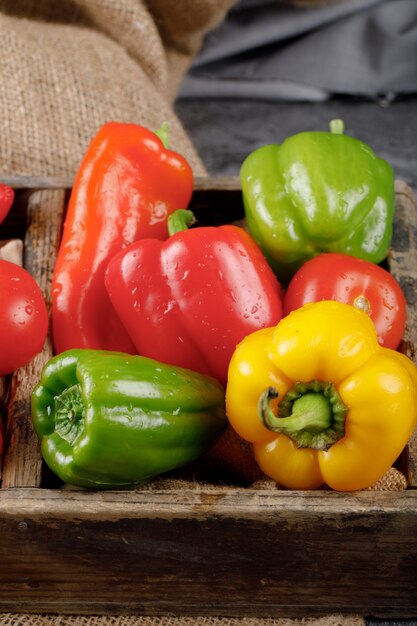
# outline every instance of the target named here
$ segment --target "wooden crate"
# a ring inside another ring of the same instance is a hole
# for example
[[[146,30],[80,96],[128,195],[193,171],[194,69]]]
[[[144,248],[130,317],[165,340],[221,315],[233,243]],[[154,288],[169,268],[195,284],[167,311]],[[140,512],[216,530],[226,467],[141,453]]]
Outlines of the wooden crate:
[[[39,445],[31,426],[29,396],[42,367],[52,352],[49,338],[41,355],[9,377],[3,403],[8,411],[7,442],[0,493],[0,612],[131,613],[150,615],[300,616],[340,612],[382,617],[417,617],[417,445],[414,437],[400,459],[409,487],[403,491],[366,491],[348,494],[329,491],[299,492],[235,487],[96,492],[62,489],[50,480],[41,460]],[[0,239],[16,236],[24,238],[24,264],[38,282],[50,306],[50,283],[71,181],[20,179],[11,181],[18,193],[12,214],[0,228]],[[417,254],[416,250],[417,212],[411,190],[402,182],[396,182],[397,208],[393,244],[387,265],[405,291],[409,307],[406,333],[401,349],[414,360],[416,344]],[[192,205],[201,224],[237,221],[244,216],[238,178],[197,179]]]

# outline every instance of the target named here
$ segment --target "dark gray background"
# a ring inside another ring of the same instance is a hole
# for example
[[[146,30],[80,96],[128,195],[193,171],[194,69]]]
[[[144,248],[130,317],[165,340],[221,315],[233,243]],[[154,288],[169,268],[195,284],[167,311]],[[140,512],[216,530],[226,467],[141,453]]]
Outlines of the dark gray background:
[[[179,100],[176,104],[176,111],[192,139],[210,175],[220,176],[238,175],[242,161],[253,149],[268,143],[280,143],[289,135],[306,130],[327,130],[329,121],[334,118],[342,118],[345,123],[345,132],[368,143],[380,157],[385,158],[393,167],[396,177],[405,180],[417,194],[417,96],[408,96],[387,104],[382,101],[367,101],[338,97],[322,103],[310,102],[298,102],[212,99],[200,100]]]
[[[415,93],[417,78],[417,0],[315,0],[316,8],[306,8],[281,0],[239,0],[222,24],[206,37],[205,44],[181,88],[181,97],[258,97],[261,93],[263,98],[322,101],[333,94],[344,94],[376,97],[382,94],[406,94]]]
[[[210,175],[237,175],[242,161],[250,151],[266,143],[283,141],[289,135],[306,130],[327,130],[330,118],[339,117],[345,120],[346,132],[365,141],[381,156],[389,161],[397,176],[417,189],[417,0],[332,0],[329,5],[316,8],[302,8],[284,0],[240,0],[231,10],[225,20],[205,38],[203,47],[182,84],[176,110],[193,140]]]

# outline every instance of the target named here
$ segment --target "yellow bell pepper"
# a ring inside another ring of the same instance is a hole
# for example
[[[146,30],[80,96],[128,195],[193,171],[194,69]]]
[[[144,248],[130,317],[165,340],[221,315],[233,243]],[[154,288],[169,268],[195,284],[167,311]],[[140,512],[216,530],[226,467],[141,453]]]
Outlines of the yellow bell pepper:
[[[282,319],[276,327],[259,330],[246,337],[237,347],[230,362],[226,395],[226,411],[231,425],[242,438],[252,442],[256,460],[263,472],[283,486],[293,489],[314,489],[326,484],[337,491],[349,491],[367,488],[378,480],[393,464],[410,438],[417,423],[417,367],[404,354],[379,346],[375,328],[370,317],[353,306],[334,301],[321,301],[304,306]]]

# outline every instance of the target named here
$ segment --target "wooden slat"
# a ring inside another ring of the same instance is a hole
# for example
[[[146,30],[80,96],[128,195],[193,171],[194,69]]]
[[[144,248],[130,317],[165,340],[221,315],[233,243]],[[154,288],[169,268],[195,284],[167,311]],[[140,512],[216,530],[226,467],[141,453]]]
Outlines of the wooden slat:
[[[0,430],[2,439],[5,431],[5,427],[4,426],[6,418],[9,398],[9,377],[5,376],[6,377],[0,377]],[[2,468],[0,463],[0,480],[1,482]],[[4,447],[3,442],[1,446],[2,450]]]
[[[8,378],[6,377],[0,377],[0,415],[6,411],[7,400],[8,394]]]
[[[30,397],[34,384],[38,381],[42,367],[52,355],[52,345],[49,333],[43,349],[28,365],[16,371],[12,376],[10,390],[11,398],[9,404],[6,435],[6,452],[3,465],[2,488],[39,486],[41,481],[41,472],[42,462],[38,439],[31,424]],[[23,263],[41,288],[49,313],[51,309],[51,292],[50,288],[61,231],[65,205],[65,190],[42,190],[33,192],[29,197],[27,212],[27,226],[24,247]]]
[[[399,349],[417,364],[417,249],[416,245],[417,239],[417,204],[411,189],[404,181],[396,181],[396,210],[391,251],[388,260],[389,270],[399,283],[405,295],[407,302],[407,312],[406,327],[402,342]],[[412,487],[417,487],[417,432],[415,432],[408,444],[405,453],[405,466],[404,470],[407,474],[408,484]]]
[[[229,615],[260,617],[320,615],[337,612],[384,617],[417,617],[417,492],[340,494],[332,492],[292,492],[219,489],[91,493],[20,489],[0,493],[0,545],[2,557],[0,572],[0,611],[80,613],[103,613],[134,612],[145,615]]]
[[[72,185],[73,179],[69,177],[44,177],[36,176],[38,177],[30,176],[0,176],[0,183],[6,184],[18,190],[22,189],[27,190],[54,189],[69,189]]]
[[[45,177],[23,176],[0,176],[0,183],[8,184],[15,189],[26,189],[30,190],[45,189],[69,189],[72,187],[73,179],[69,177]],[[238,176],[233,176],[221,177],[217,176],[215,177],[196,177],[194,180],[194,189],[198,190],[202,189],[206,190],[225,191],[240,189],[240,180]]]

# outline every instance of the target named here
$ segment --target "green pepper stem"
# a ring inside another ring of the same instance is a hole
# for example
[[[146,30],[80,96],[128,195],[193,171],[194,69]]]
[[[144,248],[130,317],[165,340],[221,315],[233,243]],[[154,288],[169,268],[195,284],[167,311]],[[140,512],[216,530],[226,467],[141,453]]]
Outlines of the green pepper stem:
[[[329,427],[331,420],[331,409],[329,401],[322,395],[318,393],[308,393],[295,400],[292,407],[292,415],[285,417],[276,417],[270,408],[271,390],[266,390],[261,397],[261,406],[262,414],[268,425],[271,430],[278,428],[280,432],[291,435],[294,431],[307,430],[311,432],[320,432]]]
[[[185,209],[178,209],[169,215],[167,222],[168,232],[169,236],[170,236],[178,232],[184,231],[188,229],[188,227],[195,223],[196,219],[192,211]]]
[[[81,388],[79,384],[74,385],[65,389],[60,395],[55,397],[55,431],[65,440],[72,445],[82,430],[84,423],[85,408],[83,402]]]
[[[343,134],[344,132],[344,124],[343,120],[339,119],[334,119],[329,122],[330,132],[333,134]]]
[[[278,416],[272,411],[271,401],[279,396],[277,392],[272,386],[268,388],[260,395],[258,408],[260,418],[266,428],[274,432],[284,434],[293,440],[298,447],[306,447],[318,450],[327,450],[337,441],[345,435],[345,421],[348,410],[342,401],[339,394],[332,383],[314,380],[309,383],[296,383],[287,393],[278,405]]]
[[[156,132],[154,133],[158,136],[162,143],[165,149],[169,149],[169,143],[170,127],[168,122],[166,120]]]

